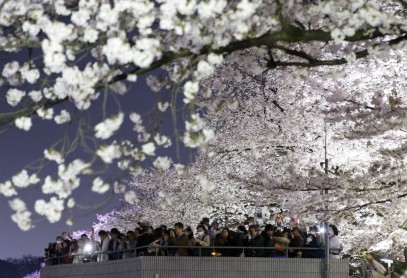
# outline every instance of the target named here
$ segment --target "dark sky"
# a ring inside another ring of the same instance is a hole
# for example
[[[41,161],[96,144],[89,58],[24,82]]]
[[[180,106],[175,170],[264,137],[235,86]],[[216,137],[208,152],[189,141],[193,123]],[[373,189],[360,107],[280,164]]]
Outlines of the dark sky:
[[[38,256],[42,255],[49,242],[55,241],[55,237],[63,231],[71,231],[89,229],[96,220],[96,213],[101,214],[109,212],[120,205],[120,196],[116,196],[105,206],[96,212],[92,211],[75,210],[74,226],[70,227],[65,224],[67,213],[63,214],[61,221],[56,224],[51,224],[45,219],[35,213],[33,209],[34,201],[39,198],[47,200],[52,196],[41,194],[41,183],[19,191],[19,197],[25,201],[29,210],[33,212],[32,219],[38,221],[35,228],[27,232],[22,232],[10,217],[12,211],[7,202],[13,198],[0,197],[0,236],[2,244],[0,251],[0,259],[11,257],[19,258],[23,255],[30,254]],[[25,165],[43,156],[43,150],[53,142],[57,140],[64,133],[66,126],[61,127],[53,123],[45,123],[41,120],[35,119],[31,130],[27,132],[14,128],[0,135],[0,167],[1,171],[0,182],[4,182],[23,169]],[[123,111],[127,112],[133,111],[146,115],[150,110],[158,96],[148,88],[144,78],[140,78],[127,95],[120,97]],[[95,193],[90,193],[91,182],[93,178],[88,179],[81,179],[81,185],[73,195],[80,203],[89,205],[97,204],[108,196],[99,196]],[[132,130],[132,126],[126,114],[125,124],[118,134],[118,138],[125,136],[136,136]],[[91,115],[93,122],[101,122],[101,116],[100,102],[96,102],[92,109],[86,112]],[[164,129],[172,134],[171,118],[167,112],[164,119]],[[43,178],[57,168],[46,168],[41,177]],[[5,108],[5,99],[1,99],[0,104],[0,114]],[[168,150],[167,154],[173,154],[173,150]],[[114,112],[117,106],[112,106]],[[71,127],[72,133],[76,127]],[[79,157],[83,156],[79,152]],[[5,93],[3,88],[2,93]]]
[[[81,217],[75,217],[74,226],[70,227],[65,224],[68,215],[65,212],[60,222],[56,224],[51,224],[45,219],[33,212],[32,219],[39,222],[35,224],[37,227],[27,232],[21,231],[15,223],[10,218],[12,211],[9,206],[8,201],[16,197],[18,197],[25,201],[30,211],[33,211],[33,204],[38,197],[47,200],[52,196],[42,194],[41,189],[41,182],[26,189],[19,190],[19,195],[11,198],[6,198],[0,195],[0,209],[2,213],[0,215],[0,235],[3,247],[0,251],[0,258],[13,257],[20,257],[25,254],[42,255],[44,249],[48,243],[54,241],[55,237],[63,231],[69,230],[90,229],[92,224],[96,219],[95,213],[90,211],[83,211],[79,210],[75,211],[75,215],[84,215]],[[55,124],[51,122],[47,124],[37,119],[33,121],[33,126],[31,131],[27,132],[14,128],[0,135],[0,165],[1,173],[0,182],[4,182],[20,171],[29,163],[37,159],[42,157],[43,150],[62,135],[66,127],[59,127]],[[101,198],[95,194],[89,194],[89,188],[86,183],[93,179],[88,180],[81,178],[81,185],[73,195],[79,199],[88,204],[97,203]],[[118,197],[115,197],[111,202],[98,213],[104,213],[119,205]],[[43,174],[52,174],[56,169],[52,167],[46,167]],[[85,196],[81,196],[84,192]]]

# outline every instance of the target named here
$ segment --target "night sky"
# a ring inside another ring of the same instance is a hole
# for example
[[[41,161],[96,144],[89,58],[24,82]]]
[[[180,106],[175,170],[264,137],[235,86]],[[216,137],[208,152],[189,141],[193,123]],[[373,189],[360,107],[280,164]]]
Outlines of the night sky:
[[[60,235],[62,231],[90,230],[92,223],[97,221],[96,213],[101,214],[109,212],[120,205],[120,196],[116,196],[106,205],[97,211],[90,211],[75,209],[74,225],[70,227],[65,224],[68,214],[64,212],[59,223],[51,224],[47,220],[36,214],[33,209],[33,205],[36,199],[40,197],[48,201],[51,196],[42,194],[41,189],[42,183],[18,191],[20,195],[7,198],[0,196],[0,236],[2,244],[0,251],[0,259],[11,257],[17,258],[27,254],[42,256],[49,242],[55,241],[56,236]],[[32,129],[28,132],[13,128],[0,135],[0,165],[1,173],[0,182],[4,182],[23,169],[25,165],[42,157],[44,149],[62,136],[67,128],[75,132],[75,126],[70,127],[65,125],[59,126],[52,122],[47,123],[39,119],[34,119]],[[140,78],[137,82],[124,97],[120,97],[123,111],[127,112],[132,111],[151,116],[150,110],[158,96],[163,97],[153,92],[148,88],[144,79]],[[14,197],[19,197],[26,202],[28,209],[33,213],[31,218],[35,221],[36,228],[23,233],[10,218],[12,211],[7,203]],[[81,177],[81,186],[74,192],[75,202],[88,205],[97,204],[109,196],[100,196],[96,193],[90,193],[91,182],[93,178],[85,179]],[[100,101],[94,104],[90,111],[85,111],[87,117],[91,114],[92,120],[96,123],[101,121]],[[131,135],[135,136],[127,114],[123,125],[116,138]],[[164,129],[172,135],[171,119],[167,110],[164,120]],[[56,167],[47,168],[39,177],[43,178],[49,173],[56,172]],[[165,155],[170,155],[174,151],[169,149]],[[112,105],[112,111],[117,111],[117,107]],[[8,107],[0,107],[0,111],[4,111]],[[5,100],[3,99],[0,106],[5,106]],[[115,173],[106,173],[111,177]],[[148,126],[146,120],[142,121]],[[67,161],[72,161],[73,157]]]

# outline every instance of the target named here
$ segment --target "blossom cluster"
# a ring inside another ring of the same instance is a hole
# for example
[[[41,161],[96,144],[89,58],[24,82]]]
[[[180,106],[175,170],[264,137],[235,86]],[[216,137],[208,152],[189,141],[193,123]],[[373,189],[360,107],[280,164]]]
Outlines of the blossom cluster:
[[[140,111],[124,111],[120,103],[145,71],[164,76],[147,78],[147,82],[158,95],[152,110],[164,117],[177,117],[180,110],[185,113],[183,131],[174,126],[176,140],[181,139],[186,147],[200,148],[198,165],[206,170],[194,170],[189,186],[197,186],[201,198],[217,189],[215,182],[228,183],[233,176],[244,189],[246,182],[256,187],[249,192],[262,200],[254,191],[278,180],[278,186],[304,190],[303,184],[294,184],[296,178],[309,185],[304,176],[314,177],[318,187],[327,180],[319,176],[317,142],[323,132],[324,119],[332,124],[338,138],[346,139],[335,145],[338,154],[346,151],[361,160],[349,162],[349,155],[335,161],[348,176],[359,183],[365,173],[377,174],[378,169],[384,169],[385,176],[394,180],[397,162],[405,165],[399,154],[405,147],[396,143],[379,145],[367,152],[365,144],[397,137],[394,132],[403,132],[405,104],[405,79],[400,79],[406,63],[400,59],[405,53],[406,14],[401,1],[344,1],[184,0],[134,0],[101,1],[95,0],[64,1],[16,0],[2,3],[0,11],[0,49],[10,57],[2,66],[0,82],[5,91],[1,101],[8,109],[0,114],[1,125],[13,125],[26,133],[36,128],[34,118],[53,124],[77,127],[74,140],[61,140],[45,149],[39,165],[50,165],[57,171],[52,174],[31,173],[29,168],[0,183],[0,193],[8,198],[17,195],[18,191],[39,183],[43,194],[51,195],[49,201],[38,199],[33,210],[53,223],[59,220],[64,209],[75,205],[73,193],[80,186],[83,175],[93,176],[91,190],[96,193],[121,192],[130,204],[144,200],[134,188],[129,191],[119,182],[109,183],[100,173],[106,169],[117,168],[125,173],[142,174],[144,165],[150,165],[163,175],[169,171],[182,172],[183,167],[179,165],[173,170],[174,158],[163,156],[161,150],[173,147],[173,136],[146,120],[152,113],[144,114]],[[33,226],[26,206],[18,198],[10,202],[14,221],[25,230]],[[331,70],[288,69],[281,72],[271,70],[280,65],[325,65],[349,65]],[[281,154],[295,147],[301,150],[302,157],[292,156],[287,163]],[[205,173],[211,163],[223,165],[219,172]],[[132,124],[134,134],[124,139],[122,129]],[[378,166],[378,161],[370,158],[374,153],[386,158],[386,163]],[[389,70],[391,76],[370,69],[374,66]],[[16,58],[27,52],[29,57],[24,61]],[[375,57],[359,63],[360,58],[368,55]],[[80,152],[91,153],[90,157],[80,158]],[[293,174],[292,164],[302,168]],[[163,199],[171,193],[157,192]],[[356,136],[367,141],[351,142]],[[183,102],[178,101],[178,93],[182,94]],[[231,198],[239,190],[233,188]],[[162,201],[165,208],[171,201]],[[315,193],[303,200],[311,200]],[[349,186],[350,182],[344,182],[343,187]],[[353,149],[346,148],[352,142]],[[215,130],[219,135],[215,141]]]

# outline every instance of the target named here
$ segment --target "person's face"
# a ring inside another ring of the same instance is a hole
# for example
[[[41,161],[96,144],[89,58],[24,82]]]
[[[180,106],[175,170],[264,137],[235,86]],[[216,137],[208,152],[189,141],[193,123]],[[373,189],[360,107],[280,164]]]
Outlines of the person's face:
[[[79,241],[78,239],[78,246],[81,247],[84,245],[84,241],[80,239]]]
[[[284,232],[283,235],[285,238],[288,238],[288,232]]]
[[[273,230],[267,230],[266,233],[269,237],[272,237],[273,235]]]
[[[117,235],[113,233],[111,233],[110,236],[112,239],[117,239]]]
[[[332,236],[330,237],[334,236],[334,232],[332,228],[333,227],[329,227],[328,234],[329,232],[329,236]]]
[[[140,231],[139,230],[135,230],[134,233],[135,237],[138,237],[140,235]]]
[[[227,238],[229,234],[228,231],[229,230],[223,229],[221,233],[221,235],[223,238]]]
[[[250,233],[251,237],[253,237],[257,235],[257,231],[253,228],[250,228],[249,231],[249,235]]]
[[[128,235],[127,233],[127,239],[130,241],[134,239],[134,238],[133,234],[129,233]]]
[[[198,227],[197,230],[197,232],[204,232],[204,229],[202,227]]]
[[[178,234],[182,233],[183,231],[183,229],[177,226],[175,226],[174,229],[175,233]]]

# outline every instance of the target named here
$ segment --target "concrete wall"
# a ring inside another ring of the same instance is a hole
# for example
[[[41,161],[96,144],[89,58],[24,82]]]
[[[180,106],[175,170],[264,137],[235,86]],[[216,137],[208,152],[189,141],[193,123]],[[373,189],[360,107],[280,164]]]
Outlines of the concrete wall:
[[[272,277],[281,278],[323,278],[323,260],[317,259],[294,258],[290,259],[264,258],[200,257],[139,257],[115,261],[110,261],[102,263],[88,263],[82,264],[49,266],[41,269],[41,278],[68,278],[72,277],[101,278],[106,278],[110,277],[119,278],[208,278],[268,278]],[[330,273],[329,278],[343,278],[349,276],[349,264],[347,260],[330,260]]]

